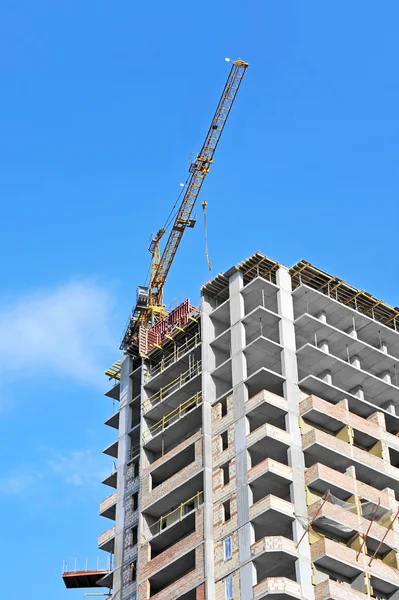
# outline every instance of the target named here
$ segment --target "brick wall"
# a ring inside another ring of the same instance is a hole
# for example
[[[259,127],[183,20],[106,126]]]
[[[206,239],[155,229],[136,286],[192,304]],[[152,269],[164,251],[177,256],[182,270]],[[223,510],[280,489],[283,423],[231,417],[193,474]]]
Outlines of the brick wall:
[[[324,538],[311,545],[311,557],[312,561],[316,561],[323,556],[328,556],[333,558],[338,561],[351,564],[358,569],[368,573],[393,584],[398,586],[399,578],[399,571],[389,566],[378,560],[373,560],[369,568],[368,564],[371,558],[361,553],[356,561],[357,552],[353,549],[326,538]]]
[[[141,499],[142,511],[156,502],[165,495],[172,489],[178,487],[201,470],[203,466],[202,448],[203,448],[201,431],[192,436],[169,453],[145,469],[143,475],[141,483]],[[195,452],[195,460],[159,485],[153,491],[151,484],[151,472],[169,460],[174,456],[189,446],[194,443]]]
[[[381,440],[385,446],[389,446],[399,451],[399,438],[396,436],[386,431],[385,420],[384,414],[378,411],[372,414],[366,419],[349,411],[347,400],[342,401],[335,405],[319,398],[317,396],[311,395],[301,402],[300,407],[300,414],[306,416],[306,412],[312,409],[324,414],[327,414],[341,422],[350,426],[354,429],[367,434],[373,437],[377,440]],[[389,455],[386,453],[386,459],[389,460]]]
[[[396,480],[399,481],[399,469],[393,466],[383,459],[368,452],[358,448],[346,442],[342,441],[331,435],[317,429],[314,429],[302,436],[302,445],[304,450],[314,444],[318,444],[331,449],[342,455],[352,459],[355,463],[360,462],[379,472],[382,472]]]
[[[224,557],[224,540],[225,538],[215,541],[214,550],[215,580],[217,580],[225,576],[230,572],[238,567],[239,563],[238,531],[237,530],[230,533],[232,552],[232,558],[225,560]]]
[[[275,439],[287,445],[290,445],[290,437],[289,433],[275,426],[268,423],[265,423],[256,429],[247,436],[247,447],[249,447],[265,437],[270,437]]]
[[[195,549],[195,568],[191,571],[151,597],[151,600],[170,600],[200,586],[204,580],[204,554],[203,543]],[[148,600],[150,597],[150,584],[148,579],[138,585],[138,600]]]
[[[225,582],[224,578],[216,582],[215,587],[215,600],[225,600]],[[239,571],[235,571],[235,572],[231,574],[233,582],[233,598],[240,599],[240,582]]]
[[[310,485],[316,481],[321,480],[339,488],[347,491],[351,494],[357,494],[365,499],[376,503],[380,500],[381,507],[390,508],[390,502],[388,492],[384,490],[377,490],[369,485],[357,480],[350,476],[339,472],[327,466],[320,463],[316,463],[305,470],[305,484]]]
[[[202,544],[204,535],[203,528],[203,509],[199,508],[195,514],[195,531],[177,542],[156,557],[151,559],[150,543],[146,543],[141,546],[140,553],[139,582],[149,578],[155,573],[163,569],[191,550]]]

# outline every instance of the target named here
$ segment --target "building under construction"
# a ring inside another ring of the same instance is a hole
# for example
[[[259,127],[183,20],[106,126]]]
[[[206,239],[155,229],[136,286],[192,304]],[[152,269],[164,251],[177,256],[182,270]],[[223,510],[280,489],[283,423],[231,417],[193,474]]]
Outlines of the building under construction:
[[[106,393],[115,408],[105,424],[115,430],[115,441],[103,451],[114,459],[115,468],[102,482],[114,490],[100,505],[100,514],[113,522],[99,537],[99,547],[108,561],[65,561],[62,579],[69,588],[108,588],[111,600],[283,600],[358,600],[375,598],[399,600],[399,433],[397,364],[399,360],[399,311],[302,260],[289,269],[258,252],[202,286],[200,307],[193,307],[188,299],[167,315],[163,302],[163,286],[185,229],[194,225],[193,210],[248,64],[239,59],[234,62],[202,148],[190,168],[180,205],[153,238],[149,248],[153,258],[149,284],[140,288],[122,340],[123,357],[106,372],[114,384]],[[160,241],[170,226],[170,234],[161,255]]]
[[[202,286],[200,307],[195,308],[187,301],[147,331],[141,350],[133,348],[106,373],[114,380],[106,395],[118,404],[105,425],[115,429],[115,441],[103,451],[114,458],[117,467],[102,483],[116,490],[101,503],[100,514],[114,522],[99,536],[99,547],[113,557],[108,568],[65,564],[63,577],[67,587],[107,586],[113,600],[219,600],[306,599],[361,600],[367,597],[396,599],[399,594],[398,546],[399,542],[399,433],[397,364],[399,360],[399,311],[302,260],[289,269],[258,252]]]

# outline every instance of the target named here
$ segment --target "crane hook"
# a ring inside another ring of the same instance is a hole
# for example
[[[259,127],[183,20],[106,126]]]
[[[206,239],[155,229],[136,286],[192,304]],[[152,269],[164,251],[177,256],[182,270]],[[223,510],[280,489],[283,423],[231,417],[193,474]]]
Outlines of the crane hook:
[[[205,199],[202,203],[203,212],[204,216],[204,235],[205,249],[205,253],[209,272],[212,268],[212,267],[209,256],[208,249],[207,227],[207,221],[206,214],[207,202]]]

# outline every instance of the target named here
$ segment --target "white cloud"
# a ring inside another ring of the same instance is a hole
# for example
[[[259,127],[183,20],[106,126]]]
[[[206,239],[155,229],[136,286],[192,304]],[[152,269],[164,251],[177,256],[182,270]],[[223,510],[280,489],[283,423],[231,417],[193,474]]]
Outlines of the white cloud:
[[[37,479],[42,477],[40,473],[15,473],[0,478],[0,494],[18,495],[19,494],[26,491],[29,488],[35,483]]]
[[[13,471],[0,478],[0,495],[11,495],[15,496],[27,493],[31,496],[43,491],[45,485],[48,494],[50,489],[55,487],[59,491],[60,482],[68,486],[77,487],[85,486],[85,489],[98,487],[105,476],[111,472],[111,467],[104,456],[92,449],[82,449],[63,454],[54,454],[51,460],[46,459],[39,461],[39,464],[23,464],[18,471]],[[45,453],[53,453],[48,448]]]
[[[116,347],[116,340],[111,334],[111,321],[113,302],[109,292],[104,288],[91,282],[73,282],[56,288],[34,293],[18,299],[14,304],[0,307],[0,381],[6,382],[18,372],[18,377],[36,375],[47,376],[62,375],[79,382],[101,387],[103,370]]]
[[[97,486],[110,471],[110,467],[105,465],[104,458],[90,449],[74,451],[66,455],[57,454],[52,460],[48,461],[48,464],[53,473],[59,476],[67,484],[74,486]]]

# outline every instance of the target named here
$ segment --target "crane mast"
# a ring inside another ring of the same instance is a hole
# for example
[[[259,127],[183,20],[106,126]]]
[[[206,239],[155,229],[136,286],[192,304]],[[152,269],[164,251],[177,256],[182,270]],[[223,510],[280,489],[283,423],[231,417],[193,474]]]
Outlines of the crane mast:
[[[121,343],[121,349],[126,351],[136,340],[139,327],[143,325],[147,326],[165,315],[163,300],[163,290],[167,276],[186,228],[193,227],[192,212],[205,178],[210,169],[216,149],[248,65],[245,61],[238,59],[233,63],[223,91],[201,150],[189,169],[189,177],[182,200],[163,251],[161,256],[160,249],[160,241],[166,230],[162,228],[158,231],[151,242],[149,249],[152,255],[152,263],[149,287],[139,286],[137,294],[137,301],[130,318]]]

